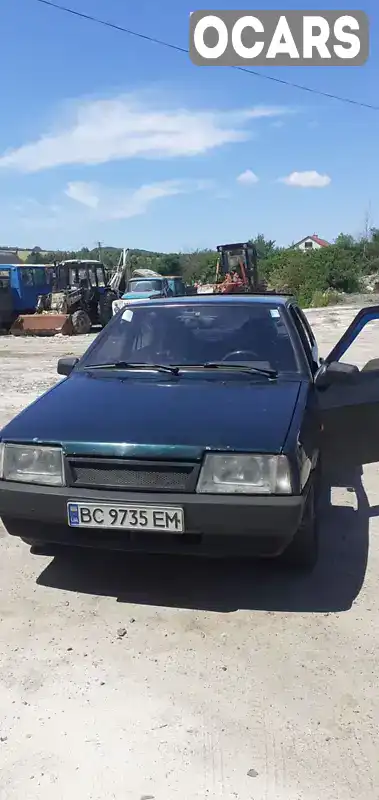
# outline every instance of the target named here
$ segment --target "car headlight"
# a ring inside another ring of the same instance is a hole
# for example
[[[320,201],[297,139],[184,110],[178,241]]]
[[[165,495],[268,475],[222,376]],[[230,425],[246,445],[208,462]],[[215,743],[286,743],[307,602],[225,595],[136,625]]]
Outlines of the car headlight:
[[[63,452],[61,448],[54,447],[1,443],[0,448],[0,476],[3,480],[57,486],[64,486],[64,471]]]
[[[282,455],[269,455],[207,454],[202,467],[196,491],[200,493],[269,495],[288,495],[292,493],[291,477],[289,464],[287,458]]]

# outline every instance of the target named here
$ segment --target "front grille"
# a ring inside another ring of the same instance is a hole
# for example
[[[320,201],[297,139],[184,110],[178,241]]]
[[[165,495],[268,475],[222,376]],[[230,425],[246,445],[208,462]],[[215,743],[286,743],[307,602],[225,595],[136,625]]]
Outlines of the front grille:
[[[189,492],[194,491],[198,475],[199,466],[193,463],[163,462],[146,462],[117,459],[93,459],[92,458],[68,458],[67,482],[73,487],[115,489],[131,491],[146,491]]]

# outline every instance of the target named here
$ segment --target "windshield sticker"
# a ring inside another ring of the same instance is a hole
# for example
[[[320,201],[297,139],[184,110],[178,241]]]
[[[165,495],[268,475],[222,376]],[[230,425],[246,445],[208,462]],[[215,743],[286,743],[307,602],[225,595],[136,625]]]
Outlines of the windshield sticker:
[[[270,312],[272,318],[279,318],[280,316],[279,310],[277,309],[271,309]]]
[[[129,322],[131,322],[131,321],[133,317],[133,311],[129,308],[128,308],[123,312],[122,316],[122,320]]]

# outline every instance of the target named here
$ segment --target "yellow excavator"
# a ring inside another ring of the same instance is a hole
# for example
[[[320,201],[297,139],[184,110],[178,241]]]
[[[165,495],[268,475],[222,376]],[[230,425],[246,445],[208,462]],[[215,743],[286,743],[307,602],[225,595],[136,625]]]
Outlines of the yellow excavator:
[[[251,242],[243,243],[231,243],[217,246],[218,258],[216,270],[216,278],[215,293],[221,293],[225,294],[234,293],[261,293],[265,291],[267,287],[266,282],[259,279],[258,268],[258,257],[255,245]]]

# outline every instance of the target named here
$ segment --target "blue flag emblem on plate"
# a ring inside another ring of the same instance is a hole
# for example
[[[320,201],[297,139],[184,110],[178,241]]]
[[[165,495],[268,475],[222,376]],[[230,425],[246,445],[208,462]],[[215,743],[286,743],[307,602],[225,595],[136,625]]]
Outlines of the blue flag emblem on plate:
[[[79,525],[79,509],[77,504],[69,504],[68,510],[69,514],[69,521],[71,525]]]

